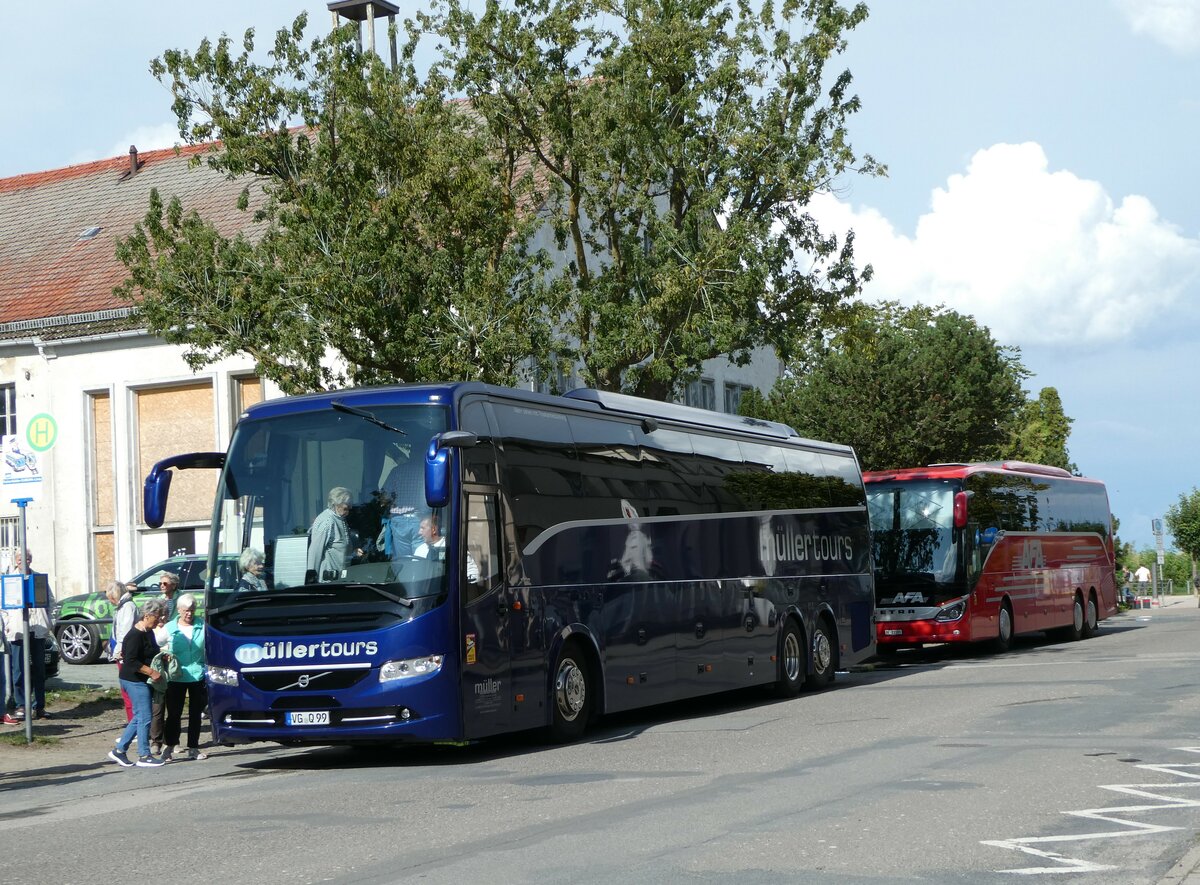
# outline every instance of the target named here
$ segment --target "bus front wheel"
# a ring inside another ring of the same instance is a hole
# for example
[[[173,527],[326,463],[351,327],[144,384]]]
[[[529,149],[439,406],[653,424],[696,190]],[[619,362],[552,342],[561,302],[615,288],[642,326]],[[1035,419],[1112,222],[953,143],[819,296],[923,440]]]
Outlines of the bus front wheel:
[[[835,666],[835,647],[827,624],[823,621],[818,620],[813,627],[811,645],[811,656],[812,664],[807,675],[806,686],[811,690],[818,690],[831,684],[834,680]]]
[[[550,728],[551,739],[557,742],[567,742],[575,740],[582,736],[590,719],[593,707],[592,684],[589,664],[578,641],[565,645],[555,670],[554,683],[552,687],[552,720]]]
[[[778,678],[775,687],[776,694],[781,697],[792,697],[799,693],[804,685],[805,677],[804,654],[804,642],[798,626],[794,620],[788,620],[780,639]]]

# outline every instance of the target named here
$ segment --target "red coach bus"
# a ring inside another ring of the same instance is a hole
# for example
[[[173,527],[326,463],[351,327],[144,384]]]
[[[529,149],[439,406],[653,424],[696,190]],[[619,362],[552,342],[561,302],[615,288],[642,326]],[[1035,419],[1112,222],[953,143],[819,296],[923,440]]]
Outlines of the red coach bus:
[[[1099,481],[1074,476],[1059,468],[1010,461],[998,463],[942,464],[919,468],[864,473],[872,533],[876,594],[877,650],[881,656],[927,643],[990,642],[998,652],[1008,649],[1015,634],[1052,630],[1068,640],[1091,637],[1100,621],[1117,612],[1111,518],[1105,486]]]

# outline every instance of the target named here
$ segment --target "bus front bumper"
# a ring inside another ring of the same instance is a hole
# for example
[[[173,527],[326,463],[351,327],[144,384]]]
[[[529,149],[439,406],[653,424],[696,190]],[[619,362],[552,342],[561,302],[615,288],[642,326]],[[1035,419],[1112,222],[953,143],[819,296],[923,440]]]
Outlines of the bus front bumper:
[[[929,608],[900,610],[881,608],[876,610],[877,646],[907,647],[929,643],[966,642],[971,640],[967,617],[960,616],[954,619],[939,619],[938,615],[946,608],[930,607]]]

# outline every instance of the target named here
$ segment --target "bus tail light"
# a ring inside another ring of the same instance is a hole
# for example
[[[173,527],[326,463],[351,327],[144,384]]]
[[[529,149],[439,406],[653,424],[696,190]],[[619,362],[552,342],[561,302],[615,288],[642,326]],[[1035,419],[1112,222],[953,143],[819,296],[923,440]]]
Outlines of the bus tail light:
[[[956,492],[954,497],[953,510],[954,528],[963,528],[967,525],[968,519],[968,493],[964,491]]]

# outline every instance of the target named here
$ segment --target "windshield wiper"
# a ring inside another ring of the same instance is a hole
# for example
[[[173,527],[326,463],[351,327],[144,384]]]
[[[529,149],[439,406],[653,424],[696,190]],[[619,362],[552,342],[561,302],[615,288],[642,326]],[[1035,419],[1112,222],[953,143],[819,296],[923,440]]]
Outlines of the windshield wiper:
[[[373,414],[365,410],[350,406],[339,400],[331,401],[331,406],[334,410],[362,418],[384,429],[403,435],[407,435],[406,431],[391,425],[378,418]]]
[[[244,595],[240,598],[235,598],[225,605],[211,610],[210,614],[215,615],[226,613],[256,604],[288,599],[311,599],[332,597],[336,594],[330,593],[294,592],[288,593],[269,592],[265,594],[256,592],[255,595]]]
[[[363,583],[353,583],[340,585],[347,588],[364,589],[370,590],[387,599],[401,604],[410,608],[414,608],[414,602],[407,598],[390,593],[375,585]]]

